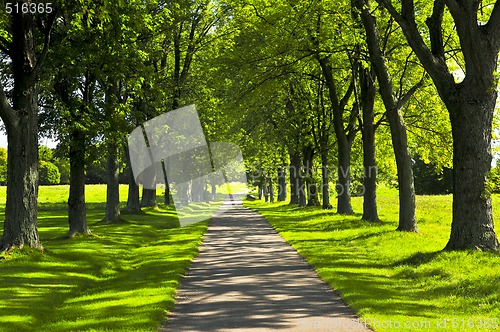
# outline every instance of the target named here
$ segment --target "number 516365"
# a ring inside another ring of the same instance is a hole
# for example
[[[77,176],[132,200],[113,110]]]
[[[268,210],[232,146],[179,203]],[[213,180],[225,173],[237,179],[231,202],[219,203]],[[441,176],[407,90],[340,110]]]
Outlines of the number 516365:
[[[8,14],[14,13],[18,14],[22,13],[23,14],[44,14],[44,13],[48,14],[52,13],[53,9],[52,3],[37,3],[31,2],[33,3],[21,2],[23,3],[18,2],[14,3],[8,2],[7,1],[5,9]]]

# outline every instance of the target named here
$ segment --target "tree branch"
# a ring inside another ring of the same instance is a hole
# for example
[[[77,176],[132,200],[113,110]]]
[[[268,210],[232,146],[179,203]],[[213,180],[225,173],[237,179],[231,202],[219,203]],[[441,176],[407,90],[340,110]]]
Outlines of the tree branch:
[[[432,78],[439,91],[443,93],[449,93],[455,86],[454,78],[446,64],[440,61],[428,48],[419,32],[417,25],[415,21],[414,13],[410,13],[410,10],[414,10],[413,5],[413,0],[403,0],[403,15],[400,14],[392,4],[392,0],[376,0],[377,2],[385,7],[398,23],[401,27],[410,47],[412,48],[426,70]],[[455,0],[443,0],[447,2],[455,2]],[[440,1],[436,1],[434,5],[439,4]]]
[[[424,78],[422,78],[422,79],[408,90],[398,101],[397,105],[398,109],[402,108],[416,92],[418,89],[422,87],[424,82]]]
[[[51,38],[51,32],[56,18],[59,10],[57,6],[53,12],[49,15],[46,29],[45,34],[44,46],[42,52],[39,56],[33,71],[34,76],[37,77],[46,58],[49,50]]]
[[[430,33],[431,51],[434,56],[445,64],[444,47],[442,28],[442,24],[445,6],[443,0],[435,0],[434,4],[433,13],[426,21]]]
[[[489,20],[485,27],[489,38],[491,43],[494,45],[497,51],[500,50],[500,1],[496,1],[492,12]]]
[[[355,79],[353,78],[345,94],[341,100],[339,102],[339,107],[340,109],[344,109],[352,95],[353,91],[354,93],[355,83]]]

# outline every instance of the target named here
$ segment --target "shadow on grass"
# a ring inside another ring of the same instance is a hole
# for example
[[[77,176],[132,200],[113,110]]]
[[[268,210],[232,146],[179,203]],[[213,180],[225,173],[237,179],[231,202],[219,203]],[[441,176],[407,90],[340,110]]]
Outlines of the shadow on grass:
[[[394,262],[392,266],[396,267],[397,266],[409,265],[415,267],[417,267],[423,264],[426,264],[430,262],[435,259],[437,255],[441,253],[443,251],[435,251],[431,252],[418,252],[414,254],[407,258]]]
[[[443,220],[447,210],[434,210],[429,206],[420,207],[429,212],[426,223],[421,226],[421,234],[394,231],[397,224],[397,204],[385,206],[382,215],[393,215],[395,219],[379,223],[368,223],[349,216],[341,216],[329,211],[322,211],[315,208],[299,209],[282,204],[271,205],[260,202],[244,202],[247,206],[262,213],[276,230],[312,265],[321,277],[342,295],[343,299],[365,319],[413,321],[461,317],[479,319],[499,317],[500,311],[500,279],[498,273],[500,266],[500,256],[486,253],[454,252],[443,252],[442,249],[449,236],[449,228],[434,220]],[[465,329],[474,332],[482,329]],[[381,331],[391,329],[376,328]],[[434,332],[440,329],[432,328]]]
[[[88,204],[87,215],[89,227],[95,236],[88,237],[60,238],[68,229],[66,203],[43,203],[40,209],[39,233],[46,252],[34,254],[19,252],[0,262],[0,331],[68,331],[73,330],[114,331],[151,331],[157,329],[165,318],[165,311],[173,307],[175,291],[182,276],[197,253],[201,238],[207,227],[207,221],[180,228],[174,212],[169,208],[137,215],[122,214],[123,223],[102,224],[98,222],[104,214],[104,204],[98,203]]]

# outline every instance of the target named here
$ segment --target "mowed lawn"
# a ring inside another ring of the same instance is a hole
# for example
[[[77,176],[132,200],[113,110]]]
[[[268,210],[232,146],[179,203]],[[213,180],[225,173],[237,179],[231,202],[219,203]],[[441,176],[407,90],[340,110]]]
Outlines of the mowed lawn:
[[[245,205],[262,213],[285,239],[312,265],[320,276],[335,290],[340,293],[346,302],[359,313],[362,323],[369,325],[377,331],[500,331],[500,254],[471,251],[463,252],[441,252],[448,240],[451,222],[452,196],[417,196],[417,212],[420,234],[396,232],[398,216],[398,200],[397,191],[382,187],[378,192],[379,213],[382,222],[377,224],[361,221],[361,214],[350,216],[340,216],[331,211],[325,211],[320,208],[302,208],[284,203],[244,202]],[[494,220],[500,221],[500,196],[494,196]],[[356,212],[362,212],[362,198],[353,198],[353,207]],[[496,231],[500,235],[500,225]]]
[[[173,307],[175,291],[182,276],[197,253],[201,238],[207,227],[207,221],[181,228],[172,209],[161,206],[157,209],[151,209],[140,215],[122,215],[123,222],[115,224],[103,224],[98,222],[104,217],[105,185],[88,185],[86,189],[88,208],[87,215],[90,228],[95,236],[69,239],[63,237],[68,232],[67,209],[68,186],[40,187],[39,233],[45,249],[44,253],[24,249],[0,260],[0,331],[155,331],[166,318],[166,311]],[[0,187],[0,226],[3,230],[5,199],[5,187]],[[127,200],[127,186],[120,186],[121,200]]]

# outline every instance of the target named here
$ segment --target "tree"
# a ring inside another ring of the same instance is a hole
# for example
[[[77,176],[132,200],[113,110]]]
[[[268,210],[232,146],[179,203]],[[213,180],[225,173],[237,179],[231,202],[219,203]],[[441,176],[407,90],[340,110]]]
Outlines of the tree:
[[[60,183],[60,174],[58,169],[56,165],[49,161],[41,160],[39,164],[39,184],[42,185],[55,185]]]
[[[52,162],[54,161],[53,150],[48,147],[44,146],[38,146],[39,162],[39,185],[55,185],[60,183],[60,173],[58,167]]]
[[[96,79],[94,74],[98,53],[98,46],[95,42],[97,34],[96,29],[97,22],[94,16],[79,6],[68,6],[61,9],[61,19],[54,32],[53,39],[57,41],[54,47],[54,55],[50,62],[50,70],[47,69],[44,100],[53,107],[44,108],[41,117],[41,126],[43,131],[57,137],[60,142],[59,151],[61,163],[59,167],[63,169],[64,163],[69,171],[67,180],[70,184],[68,202],[68,222],[69,230],[67,236],[72,237],[78,234],[87,235],[91,233],[87,224],[86,214],[85,193],[86,174],[85,170],[89,152],[91,137],[97,133],[96,126],[97,120],[95,103]]]
[[[364,171],[363,184],[364,188],[363,211],[362,219],[368,221],[376,222],[380,221],[378,214],[376,195],[377,169],[375,151],[375,132],[378,126],[375,122],[375,118],[374,109],[376,94],[375,76],[371,69],[365,68],[361,65],[359,78],[360,84],[360,105],[362,112],[362,125],[363,155],[363,167]]]
[[[417,232],[415,194],[411,155],[408,148],[408,141],[405,122],[401,110],[415,92],[423,84],[422,80],[410,88],[406,93],[397,95],[394,88],[389,70],[382,49],[383,42],[381,41],[376,22],[370,11],[367,0],[355,0],[355,7],[360,11],[361,19],[366,35],[366,41],[370,56],[370,60],[376,73],[380,88],[380,93],[383,100],[386,111],[386,115],[390,126],[393,146],[398,171],[399,199],[400,206],[398,231],[406,231]]]
[[[431,13],[426,22],[429,34],[425,38],[430,40],[430,48],[426,43],[416,20],[416,8],[413,0],[402,0],[400,11],[388,0],[376,0],[384,6],[400,26],[409,44],[432,79],[441,98],[448,109],[452,128],[453,142],[453,215],[450,238],[446,246],[447,250],[476,249],[498,251],[500,247],[494,228],[490,193],[486,191],[487,176],[491,168],[492,156],[491,152],[492,124],[497,95],[497,80],[496,75],[498,56],[500,49],[500,2],[495,2],[492,11],[480,9],[482,1],[435,0]],[[461,56],[465,65],[463,80],[457,82],[453,74],[453,69],[446,59],[446,46],[443,30],[450,28],[445,25],[445,14],[448,10],[459,37]]]
[[[37,17],[33,14],[14,11],[9,15],[2,12],[1,20],[2,30],[6,32],[0,39],[0,50],[10,58],[13,89],[8,97],[5,89],[6,85],[3,81],[0,85],[0,116],[5,124],[8,140],[8,174],[7,199],[5,213],[4,231],[1,242],[0,251],[8,250],[14,247],[22,247],[26,245],[33,248],[42,248],[38,233],[37,219],[38,211],[38,104],[38,85],[39,77],[49,50],[51,30],[58,11],[52,7],[52,12]],[[39,43],[36,36],[43,36],[43,42]]]
[[[354,104],[350,113],[349,120],[346,128],[344,124],[344,116],[345,110],[353,92],[355,77],[351,77],[351,83],[343,95],[339,95],[339,90],[333,76],[332,66],[329,62],[328,57],[318,55],[318,60],[322,69],[323,73],[329,93],[330,100],[333,110],[333,124],[337,140],[338,154],[338,180],[337,184],[338,198],[337,213],[342,214],[353,214],[350,191],[351,175],[350,167],[351,161],[351,150],[357,131],[356,123],[359,110],[358,105]]]
[[[64,184],[66,185],[70,183],[70,168],[69,161],[66,157],[60,156],[56,156],[54,159],[53,163],[57,166],[60,174],[60,184]]]

